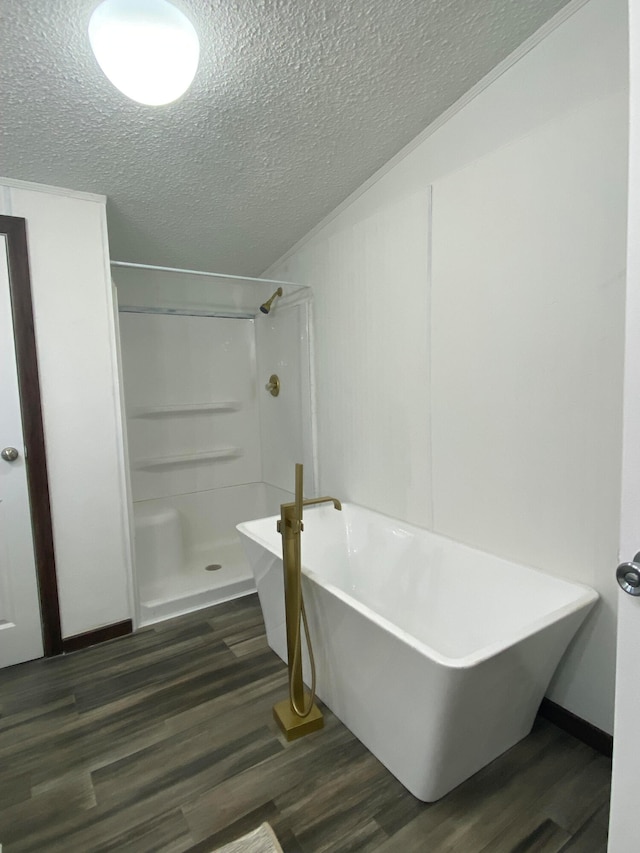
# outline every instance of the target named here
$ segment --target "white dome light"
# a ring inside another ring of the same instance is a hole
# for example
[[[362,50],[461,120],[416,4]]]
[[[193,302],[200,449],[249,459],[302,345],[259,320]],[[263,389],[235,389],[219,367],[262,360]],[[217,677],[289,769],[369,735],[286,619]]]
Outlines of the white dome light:
[[[149,105],[167,104],[179,98],[190,86],[197,70],[199,58],[199,42],[197,33],[188,18],[167,0],[105,0],[93,11],[88,28],[91,47],[102,70],[111,83],[132,100]]]

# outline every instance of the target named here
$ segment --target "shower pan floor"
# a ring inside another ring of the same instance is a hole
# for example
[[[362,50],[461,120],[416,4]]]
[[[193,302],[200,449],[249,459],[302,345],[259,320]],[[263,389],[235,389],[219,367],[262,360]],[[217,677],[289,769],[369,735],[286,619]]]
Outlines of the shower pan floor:
[[[256,588],[252,572],[242,550],[239,539],[212,543],[208,548],[197,551],[170,577],[148,581],[141,579],[140,588],[140,627],[255,592]]]

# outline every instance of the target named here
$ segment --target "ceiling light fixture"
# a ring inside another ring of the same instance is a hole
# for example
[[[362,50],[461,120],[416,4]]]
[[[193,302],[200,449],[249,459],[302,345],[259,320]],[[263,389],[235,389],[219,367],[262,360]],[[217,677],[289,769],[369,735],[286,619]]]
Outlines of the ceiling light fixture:
[[[103,0],[92,14],[88,29],[90,44],[100,67],[112,84],[128,97],[142,104],[153,105],[167,104],[179,98],[190,86],[197,70],[199,58],[199,40],[195,29],[187,17],[167,0]]]

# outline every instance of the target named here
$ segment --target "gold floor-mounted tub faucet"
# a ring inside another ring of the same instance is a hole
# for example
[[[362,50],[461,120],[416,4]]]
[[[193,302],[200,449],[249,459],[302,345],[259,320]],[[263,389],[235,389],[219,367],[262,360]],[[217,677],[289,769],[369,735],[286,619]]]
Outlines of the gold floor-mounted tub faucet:
[[[303,465],[298,463],[295,467],[295,501],[281,505],[281,514],[277,528],[282,537],[289,683],[289,698],[277,703],[273,709],[274,717],[288,741],[323,728],[323,714],[315,704],[315,664],[309,634],[301,587],[301,534],[303,530],[303,507],[327,502],[331,502],[338,511],[342,509],[340,501],[332,496],[303,500]],[[304,623],[312,675],[311,694],[305,702],[302,669],[301,635],[301,618]]]

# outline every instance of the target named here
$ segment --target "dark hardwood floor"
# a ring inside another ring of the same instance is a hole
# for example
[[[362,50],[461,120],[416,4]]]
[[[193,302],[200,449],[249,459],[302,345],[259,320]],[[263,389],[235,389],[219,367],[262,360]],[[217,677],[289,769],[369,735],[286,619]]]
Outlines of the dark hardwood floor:
[[[257,598],[252,596],[185,616],[90,649],[6,669],[0,673],[0,839],[4,853],[23,851],[82,853],[101,851],[209,851],[269,820],[287,853],[374,851],[378,853],[529,853],[584,853],[605,850],[611,761],[541,718],[530,736],[436,804],[421,804],[326,710],[326,729],[287,745],[272,722],[271,705],[286,695],[286,667],[267,647]]]

